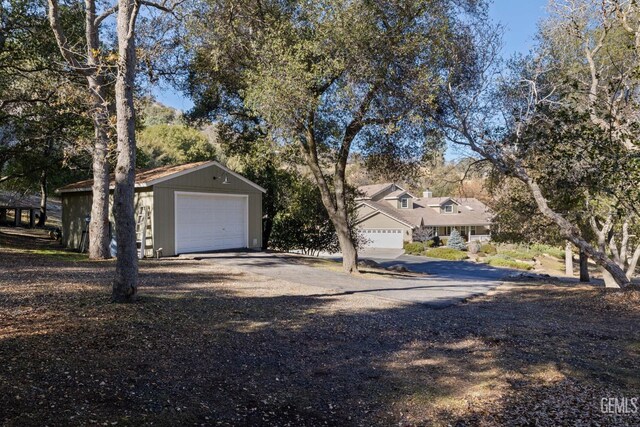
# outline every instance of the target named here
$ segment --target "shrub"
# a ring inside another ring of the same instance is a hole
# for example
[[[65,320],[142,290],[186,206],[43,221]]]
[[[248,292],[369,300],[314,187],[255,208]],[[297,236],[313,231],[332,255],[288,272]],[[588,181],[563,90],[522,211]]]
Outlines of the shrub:
[[[480,251],[489,255],[494,255],[497,253],[497,249],[496,246],[490,243],[484,243],[486,244],[482,244],[480,248]]]
[[[412,239],[415,242],[421,242],[423,243],[428,241],[434,237],[434,235],[433,237],[434,232],[432,228],[419,227],[419,228],[414,229]]]
[[[512,268],[524,270],[530,270],[534,267],[530,264],[512,259],[506,256],[493,256],[488,258],[485,262],[491,266]]]
[[[439,241],[441,246],[447,246],[448,240],[447,238],[440,238]]]
[[[424,247],[423,243],[419,242],[405,242],[403,246],[406,253],[411,254],[420,254],[424,251]]]
[[[472,254],[478,254],[480,251],[481,246],[480,242],[476,241],[472,241],[474,242],[470,242],[468,246],[468,251]]]
[[[430,248],[435,247],[437,246],[435,240],[432,239],[425,242],[424,243],[425,248]]]
[[[456,249],[445,247],[447,248],[436,248],[430,249],[426,251],[425,255],[429,257],[442,259],[449,260],[454,260],[456,261],[466,259],[467,255],[462,251]]]

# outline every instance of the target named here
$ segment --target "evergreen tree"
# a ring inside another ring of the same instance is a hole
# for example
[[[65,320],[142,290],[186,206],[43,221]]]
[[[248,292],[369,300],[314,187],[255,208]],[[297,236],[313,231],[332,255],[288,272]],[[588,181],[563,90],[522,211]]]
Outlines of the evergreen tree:
[[[449,237],[447,241],[447,247],[459,250],[466,250],[466,245],[464,240],[460,234],[455,228],[451,232]]]

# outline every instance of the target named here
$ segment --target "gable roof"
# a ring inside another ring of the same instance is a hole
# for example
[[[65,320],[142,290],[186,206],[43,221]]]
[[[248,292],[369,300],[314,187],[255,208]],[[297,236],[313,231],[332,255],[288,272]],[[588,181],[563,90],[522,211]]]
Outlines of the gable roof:
[[[358,224],[379,213],[383,214],[399,222],[412,228],[419,227],[423,225],[427,227],[432,226],[455,226],[478,225],[490,225],[492,214],[486,205],[474,198],[454,198],[444,197],[440,199],[450,199],[456,202],[460,206],[460,212],[455,214],[443,214],[426,205],[431,199],[414,199],[413,209],[398,209],[394,207],[386,201],[371,201],[373,200],[360,201],[357,207],[358,208],[364,205],[368,206],[374,210],[357,220]]]
[[[384,197],[385,201],[386,200],[398,199],[405,195],[407,195],[410,197],[415,199],[416,198],[412,194],[405,190],[401,189],[398,187],[399,189],[391,193]]]
[[[396,184],[391,182],[386,183],[369,185],[367,185],[358,187],[357,191],[364,195],[359,199],[368,199],[372,198],[392,186],[395,186],[398,190],[404,191],[404,189]]]
[[[441,206],[447,202],[450,201],[458,205],[462,204],[455,199],[451,197],[432,197],[430,198],[426,198],[425,201],[428,201],[427,205],[430,206]]]
[[[411,221],[407,221],[400,212],[395,210],[385,202],[378,202],[367,200],[368,201],[363,201],[355,208],[358,208],[363,205],[368,206],[373,209],[373,212],[361,218],[358,218],[357,223],[359,223],[379,213],[391,218],[411,228],[417,227]]]
[[[135,188],[140,188],[149,187],[162,182],[212,166],[216,166],[225,172],[237,178],[264,193],[267,191],[264,188],[231,170],[225,166],[216,161],[204,161],[177,165],[172,165],[159,167],[151,169],[136,171],[135,184]],[[67,185],[56,190],[59,193],[92,191],[93,179],[78,182]],[[113,189],[115,185],[115,177],[112,173],[110,176],[110,189]]]

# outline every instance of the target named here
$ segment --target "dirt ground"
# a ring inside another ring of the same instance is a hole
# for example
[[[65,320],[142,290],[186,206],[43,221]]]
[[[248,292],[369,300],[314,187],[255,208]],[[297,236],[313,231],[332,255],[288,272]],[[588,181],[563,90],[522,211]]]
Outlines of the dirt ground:
[[[145,260],[140,263],[139,303],[118,306],[109,302],[112,261],[92,262],[79,255],[57,250],[55,243],[31,233],[2,228],[0,232],[0,421],[4,425],[391,425],[493,426],[498,425],[640,425],[640,414],[608,415],[601,412],[601,398],[640,398],[640,298],[637,292],[608,292],[588,286],[572,287],[547,284],[502,287],[499,292],[442,310],[399,304],[365,295],[333,295],[330,290],[284,282],[220,266],[181,259]]]

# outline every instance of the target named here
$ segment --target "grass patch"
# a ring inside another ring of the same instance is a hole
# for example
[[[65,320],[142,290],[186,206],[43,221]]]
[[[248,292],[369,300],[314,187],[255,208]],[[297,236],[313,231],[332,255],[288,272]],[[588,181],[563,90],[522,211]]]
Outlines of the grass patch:
[[[498,256],[489,257],[484,261],[491,266],[512,268],[524,270],[530,270],[534,267],[532,265],[524,262],[518,261],[509,257],[502,255],[503,256],[497,255]]]
[[[35,255],[38,255],[47,258],[64,261],[75,262],[84,261],[88,260],[88,255],[81,253],[62,250],[46,249],[36,249],[34,250],[25,250],[25,252]]]
[[[546,254],[559,259],[564,260],[565,256],[565,250],[563,249],[543,244],[534,244],[530,246],[530,249],[539,255]]]
[[[532,260],[535,258],[545,254],[564,261],[564,249],[559,248],[543,244],[533,244],[531,245],[507,245],[501,246],[497,249],[497,253],[508,256],[508,257],[521,260]]]
[[[519,260],[533,260],[536,255],[536,253],[532,251],[524,249],[507,249],[503,250],[501,249],[498,253],[507,257]]]
[[[457,261],[469,258],[466,253],[462,251],[452,248],[442,247],[440,248],[435,248],[427,250],[424,254],[428,257]]]

